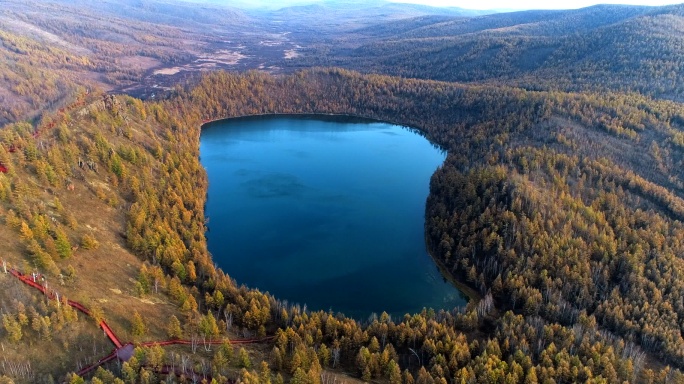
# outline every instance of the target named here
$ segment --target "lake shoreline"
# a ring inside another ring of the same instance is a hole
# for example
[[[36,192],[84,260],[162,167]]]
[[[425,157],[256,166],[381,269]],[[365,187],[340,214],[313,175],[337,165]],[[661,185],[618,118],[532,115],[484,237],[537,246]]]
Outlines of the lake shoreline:
[[[365,319],[370,313],[383,311],[399,316],[426,308],[449,311],[467,306],[474,294],[461,291],[455,284],[444,279],[447,274],[434,269],[435,262],[425,255],[425,202],[429,194],[429,179],[444,162],[446,154],[415,130],[402,125],[345,115],[291,114],[267,115],[223,120],[203,126],[200,158],[210,178],[206,214],[212,221],[208,247],[218,265],[230,271],[232,277],[248,286],[258,288],[288,301],[306,303],[312,308],[331,308],[358,319]],[[336,292],[324,294],[324,287],[336,287]],[[228,195],[232,203],[224,204]],[[289,276],[281,281],[282,272]]]
[[[426,251],[430,257],[434,262],[443,278],[448,281],[452,284],[460,291],[469,298],[468,305],[473,304],[477,304],[482,299],[482,295],[473,288],[467,285],[461,281],[456,278],[453,274],[449,272],[446,265],[439,259],[434,256],[430,249],[429,241],[426,234],[425,238],[426,246]]]
[[[328,121],[367,123],[365,124],[376,123],[380,123],[393,125],[401,127],[419,135],[427,140],[431,144],[446,154],[448,151],[442,146],[429,138],[426,131],[418,127],[406,124],[401,122],[374,118],[360,115],[339,113],[271,113],[266,113],[242,115],[213,119],[202,120],[200,127],[200,135],[206,125],[212,125],[223,121],[234,120],[246,120],[271,117],[285,117],[302,118],[308,120],[314,120],[321,117],[326,118],[335,118]]]

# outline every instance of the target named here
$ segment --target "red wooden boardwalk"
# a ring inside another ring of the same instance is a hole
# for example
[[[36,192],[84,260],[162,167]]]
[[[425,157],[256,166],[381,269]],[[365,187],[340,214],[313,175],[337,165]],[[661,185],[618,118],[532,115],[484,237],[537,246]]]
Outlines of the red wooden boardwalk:
[[[82,369],[75,373],[79,376],[82,376],[87,374],[93,371],[102,365],[117,358],[117,350],[114,350],[114,351],[105,357],[102,358],[95,363]]]
[[[107,336],[110,341],[114,344],[115,348],[110,354],[100,359],[93,364],[79,370],[76,375],[82,376],[93,371],[98,367],[115,359],[122,361],[128,361],[132,356],[136,346],[132,343],[122,344],[119,339],[109,325],[102,319],[99,324]],[[38,290],[51,299],[57,299],[57,295],[52,291],[47,290],[46,287],[37,282],[43,280],[40,274],[26,275],[13,268],[9,268],[8,271],[22,282]],[[175,340],[170,340],[141,343],[137,346],[144,347],[178,345],[219,345],[225,343],[227,340],[212,340],[206,341],[177,339]],[[259,343],[264,343],[273,340],[276,336],[264,337],[266,338],[240,339],[228,340],[227,342],[231,344],[239,345]],[[193,379],[202,377],[207,378],[207,375],[201,375],[193,371],[180,372],[180,370],[165,366],[156,373],[167,374],[172,373],[190,375]],[[91,311],[81,304],[75,301],[69,300],[65,303],[88,316],[92,316]]]
[[[25,275],[15,269],[10,269],[10,273],[26,284],[39,290],[51,299],[57,299],[53,292],[46,291],[46,287],[33,280],[38,278],[38,275],[34,276]],[[105,321],[101,320],[99,324],[107,336],[117,348],[121,348],[123,345],[116,335]],[[91,312],[81,304],[71,300],[67,300],[67,304],[78,310],[88,316],[91,316]]]
[[[160,346],[179,345],[192,345],[193,343],[199,345],[199,344],[206,345],[219,345],[223,344],[227,342],[233,345],[239,345],[260,343],[264,343],[273,340],[276,336],[272,336],[263,338],[244,339],[240,339],[224,340],[226,339],[205,341],[199,340],[190,340],[180,339],[161,341],[145,342],[138,345],[145,347],[150,347],[158,345]]]

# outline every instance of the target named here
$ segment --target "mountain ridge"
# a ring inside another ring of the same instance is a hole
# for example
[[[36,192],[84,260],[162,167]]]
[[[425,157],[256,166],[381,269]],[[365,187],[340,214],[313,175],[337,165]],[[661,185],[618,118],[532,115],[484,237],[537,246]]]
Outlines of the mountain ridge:
[[[334,42],[326,49],[326,63],[351,68],[366,72],[373,71],[408,77],[426,78],[448,81],[475,82],[511,82],[520,86],[564,90],[605,89],[624,91],[634,90],[660,97],[676,99],[684,88],[684,79],[676,68],[682,65],[681,6],[647,7],[600,5],[593,7],[568,11],[528,11],[509,14],[497,14],[468,18],[438,19],[422,18],[364,28],[356,31],[359,35],[356,46],[336,49]],[[303,65],[315,65],[320,62],[313,51],[310,55],[298,58],[292,64]],[[529,83],[529,78],[539,78],[536,86]]]

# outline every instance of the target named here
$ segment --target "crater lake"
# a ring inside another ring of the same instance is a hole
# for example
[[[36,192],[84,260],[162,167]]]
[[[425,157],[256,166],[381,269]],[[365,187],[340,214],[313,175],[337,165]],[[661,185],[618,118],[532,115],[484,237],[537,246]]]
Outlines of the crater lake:
[[[424,231],[425,206],[431,175],[445,160],[445,153],[414,131],[400,126],[348,117],[328,116],[291,116],[287,115],[228,119],[207,124],[202,129],[200,149],[201,161],[208,174],[209,186],[205,212],[208,219],[208,247],[216,263],[239,284],[269,292],[279,299],[304,305],[310,310],[330,310],[363,320],[373,313],[387,312],[394,317],[422,311],[423,307],[448,310],[467,304],[466,296],[444,279],[426,250]]]

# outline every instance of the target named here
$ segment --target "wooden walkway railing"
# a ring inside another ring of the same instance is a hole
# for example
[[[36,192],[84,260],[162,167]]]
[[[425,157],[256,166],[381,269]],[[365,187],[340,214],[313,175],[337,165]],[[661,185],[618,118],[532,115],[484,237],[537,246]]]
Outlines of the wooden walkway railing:
[[[79,370],[76,374],[82,376],[93,371],[98,367],[106,363],[116,359],[123,362],[128,361],[132,355],[136,345],[130,342],[123,344],[105,320],[101,320],[98,324],[115,347],[111,353],[88,366]],[[144,347],[178,345],[219,345],[227,342],[234,345],[241,345],[270,342],[276,337],[271,335],[270,337],[260,338],[225,340],[193,340],[179,339],[160,341],[146,342],[138,344],[137,346]],[[47,288],[47,284],[40,284],[39,281],[43,282],[43,276],[39,274],[26,275],[13,268],[7,268],[6,271],[17,278],[22,282],[38,290],[51,300],[59,300],[59,296],[55,291],[51,291]],[[81,304],[72,300],[66,300],[66,303],[77,310],[90,317],[92,316],[91,311]],[[177,368],[173,369],[168,366],[164,366],[155,373],[168,374],[173,372],[177,374],[181,373]],[[207,375],[202,375],[190,370],[181,372],[194,378],[202,377],[207,378]],[[6,268],[6,263],[2,266]]]

